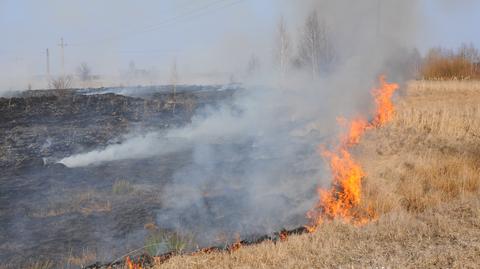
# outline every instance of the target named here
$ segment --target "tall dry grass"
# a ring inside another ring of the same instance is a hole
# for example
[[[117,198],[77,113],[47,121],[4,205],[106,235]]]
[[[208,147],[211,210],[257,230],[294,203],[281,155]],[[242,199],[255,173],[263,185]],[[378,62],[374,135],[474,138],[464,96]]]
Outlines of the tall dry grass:
[[[232,253],[219,253],[174,257],[157,268],[366,268],[478,268],[480,264],[480,82],[455,81],[435,82],[411,82],[403,96],[399,97],[395,119],[385,127],[369,131],[355,150],[355,155],[365,169],[367,175],[363,180],[362,202],[360,206],[374,210],[379,217],[365,226],[357,227],[337,221],[325,223],[313,234],[289,237],[286,242],[276,244],[269,242],[254,246],[242,248]]]

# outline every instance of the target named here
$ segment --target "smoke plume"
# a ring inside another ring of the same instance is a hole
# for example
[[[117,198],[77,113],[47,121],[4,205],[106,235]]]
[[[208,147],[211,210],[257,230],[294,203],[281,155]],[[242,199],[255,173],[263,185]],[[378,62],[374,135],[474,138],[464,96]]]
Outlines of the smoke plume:
[[[286,18],[292,49],[288,71],[281,75],[270,56],[276,54],[260,55],[261,68],[253,70],[253,75],[245,77],[244,90],[237,92],[231,104],[201,110],[187,126],[145,133],[139,132],[132,134],[120,144],[111,145],[106,148],[68,157],[59,162],[71,167],[79,167],[125,159],[151,158],[181,151],[190,151],[189,162],[176,172],[160,196],[164,206],[157,214],[157,224],[162,227],[195,234],[196,239],[203,244],[212,243],[224,233],[231,239],[237,233],[244,236],[270,232],[286,227],[300,225],[305,222],[304,215],[315,201],[315,189],[320,179],[325,178],[322,159],[315,150],[318,144],[328,141],[336,131],[335,118],[342,115],[349,116],[370,110],[369,91],[380,74],[386,74],[391,80],[405,80],[407,63],[399,60],[408,57],[408,52],[415,43],[418,13],[416,1],[343,1],[315,0],[308,4],[295,2],[288,4],[292,11]],[[302,46],[306,29],[305,19],[312,14],[310,10],[316,10],[322,33],[334,49],[335,65],[312,76],[312,72],[298,57],[298,48]],[[271,50],[262,48],[257,51],[270,51],[278,45],[273,30]],[[321,182],[325,187],[330,182]]]

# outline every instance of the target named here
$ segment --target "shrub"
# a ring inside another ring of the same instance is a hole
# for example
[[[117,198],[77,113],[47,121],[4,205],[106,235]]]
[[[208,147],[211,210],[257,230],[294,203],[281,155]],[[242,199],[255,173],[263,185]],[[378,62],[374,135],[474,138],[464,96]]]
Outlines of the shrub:
[[[176,232],[170,232],[163,230],[156,230],[152,231],[145,241],[145,251],[151,256],[155,256],[160,254],[173,251],[178,253],[182,252],[189,247],[193,245],[193,236],[183,235]]]
[[[457,51],[438,48],[430,49],[423,62],[420,72],[421,77],[425,79],[440,79],[444,80],[451,79],[476,79],[480,78],[480,55],[477,49],[472,45],[462,45]]]

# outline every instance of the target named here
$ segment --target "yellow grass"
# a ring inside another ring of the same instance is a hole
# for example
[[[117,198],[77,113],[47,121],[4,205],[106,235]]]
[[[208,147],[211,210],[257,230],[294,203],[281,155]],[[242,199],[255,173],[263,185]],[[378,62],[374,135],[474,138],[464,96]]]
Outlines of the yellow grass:
[[[412,82],[397,101],[396,117],[391,123],[380,129],[368,131],[354,153],[367,173],[363,186],[361,207],[373,209],[379,216],[378,220],[361,227],[357,227],[337,221],[325,223],[313,234],[289,237],[286,242],[276,244],[269,242],[254,246],[242,248],[232,253],[217,253],[174,257],[156,268],[366,268],[477,268],[480,264],[480,82],[448,81],[432,82]]]

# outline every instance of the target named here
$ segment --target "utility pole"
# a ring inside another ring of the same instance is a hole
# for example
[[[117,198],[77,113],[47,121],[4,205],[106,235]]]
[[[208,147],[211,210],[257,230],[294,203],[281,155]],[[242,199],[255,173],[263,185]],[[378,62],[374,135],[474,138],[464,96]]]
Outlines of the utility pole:
[[[63,37],[61,37],[61,43],[59,45],[61,49],[61,61],[62,75],[65,75],[65,66],[64,51],[64,47],[68,46],[67,45],[64,41]]]
[[[377,13],[376,30],[376,37],[378,38],[380,35],[381,15],[381,11],[382,5],[381,0],[377,0]]]
[[[46,52],[46,70],[47,82],[51,81],[50,80],[50,57],[49,50],[47,47]]]

